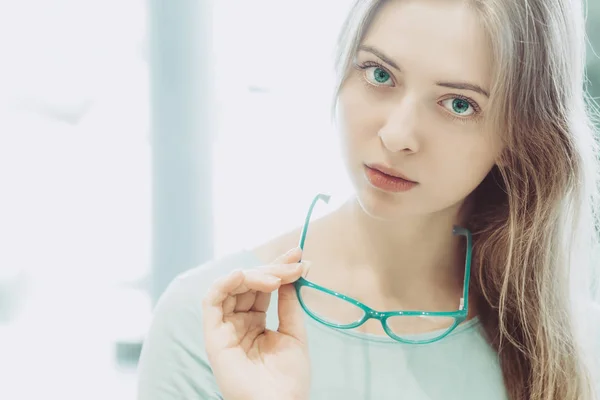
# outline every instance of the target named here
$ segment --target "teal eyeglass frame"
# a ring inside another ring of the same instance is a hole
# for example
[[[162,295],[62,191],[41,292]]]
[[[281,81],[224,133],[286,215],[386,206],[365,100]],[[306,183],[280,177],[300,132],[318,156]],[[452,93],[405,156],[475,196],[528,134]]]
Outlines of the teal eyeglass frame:
[[[353,329],[363,324],[370,319],[376,319],[380,321],[384,330],[388,336],[397,341],[408,344],[429,344],[440,340],[447,336],[461,323],[466,320],[468,313],[468,302],[472,249],[472,236],[469,230],[458,226],[453,226],[453,235],[460,235],[465,237],[467,242],[466,251],[465,270],[463,286],[463,296],[460,301],[458,310],[445,312],[427,311],[395,311],[383,312],[375,310],[357,300],[309,281],[302,277],[294,283],[299,302],[306,313],[313,319],[322,324],[332,328],[341,329]],[[314,289],[348,302],[360,308],[365,313],[361,319],[350,324],[334,324],[321,318],[310,310],[302,299],[301,290],[304,286]],[[395,335],[386,322],[388,318],[397,316],[420,316],[454,318],[454,323],[439,335],[430,339],[413,340]],[[301,233],[299,244],[300,249],[304,250],[304,245],[313,209],[319,200],[329,203],[330,195],[319,194],[314,197],[307,214]]]

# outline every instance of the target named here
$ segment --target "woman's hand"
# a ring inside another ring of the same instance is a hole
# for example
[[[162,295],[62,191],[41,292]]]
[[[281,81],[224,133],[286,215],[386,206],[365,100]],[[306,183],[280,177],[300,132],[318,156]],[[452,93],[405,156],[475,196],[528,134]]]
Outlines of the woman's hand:
[[[301,249],[293,249],[270,264],[259,268],[234,272],[216,281],[211,287],[203,302],[203,322],[206,350],[215,378],[225,400],[246,400],[250,399],[271,400],[305,400],[309,398],[310,368],[303,311],[298,301],[293,283],[305,272],[306,266],[300,262]],[[269,306],[271,292],[278,290],[278,306],[279,326],[277,331],[266,330],[266,312]]]

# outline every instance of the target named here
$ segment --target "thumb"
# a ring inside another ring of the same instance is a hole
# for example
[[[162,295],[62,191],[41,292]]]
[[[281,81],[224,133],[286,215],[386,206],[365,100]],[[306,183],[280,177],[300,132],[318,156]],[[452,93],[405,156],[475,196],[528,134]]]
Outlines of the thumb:
[[[271,264],[280,264],[295,263],[301,261],[302,251],[300,248],[296,247],[291,249],[284,254],[281,255],[271,262]]]
[[[278,291],[278,311],[279,323],[278,332],[295,338],[302,343],[307,343],[307,337],[304,319],[304,312],[300,304],[294,284],[291,283],[282,285]]]

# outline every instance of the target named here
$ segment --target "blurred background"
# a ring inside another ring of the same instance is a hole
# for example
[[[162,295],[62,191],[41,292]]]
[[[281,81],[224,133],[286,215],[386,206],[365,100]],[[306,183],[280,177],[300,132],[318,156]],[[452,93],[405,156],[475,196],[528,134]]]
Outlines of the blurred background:
[[[351,191],[336,157],[337,145],[329,114],[333,85],[333,44],[351,0],[285,2],[274,0],[168,0],[0,0],[0,399],[13,400],[57,397],[63,399],[134,399],[136,362],[156,299],[176,275],[207,260],[257,244],[300,224],[312,195],[325,190],[340,199]],[[590,45],[600,52],[600,1],[590,0],[588,27]],[[588,59],[589,91],[600,98],[600,59],[590,50]]]

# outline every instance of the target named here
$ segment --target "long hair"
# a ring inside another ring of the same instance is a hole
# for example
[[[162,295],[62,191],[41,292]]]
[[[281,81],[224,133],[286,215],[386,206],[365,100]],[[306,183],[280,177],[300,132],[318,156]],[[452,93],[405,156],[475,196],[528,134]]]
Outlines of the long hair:
[[[487,339],[498,353],[507,391],[512,400],[594,400],[593,364],[589,357],[592,339],[585,322],[594,287],[593,256],[597,254],[598,188],[598,149],[592,117],[595,111],[584,90],[585,68],[585,34],[584,13],[579,0],[466,0],[477,13],[489,39],[495,62],[487,122],[503,138],[506,147],[492,170],[471,196],[473,210],[467,226],[473,231],[474,245],[472,290],[479,300],[480,319]],[[346,19],[339,37],[336,57],[337,81],[336,100],[358,48],[378,11],[387,0],[357,0]]]

